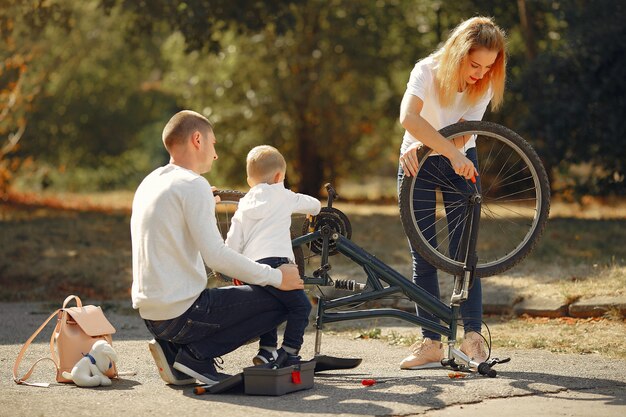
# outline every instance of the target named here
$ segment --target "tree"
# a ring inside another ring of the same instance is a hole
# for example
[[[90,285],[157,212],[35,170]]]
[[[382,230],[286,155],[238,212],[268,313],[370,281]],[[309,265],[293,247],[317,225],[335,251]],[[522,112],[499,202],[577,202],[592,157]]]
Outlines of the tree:
[[[424,12],[434,13],[428,2],[358,2],[339,0],[328,1],[314,0],[269,6],[261,10],[255,1],[252,14],[234,14],[230,12],[231,3],[216,2],[216,9],[206,15],[206,2],[187,1],[153,5],[143,10],[143,19],[161,21],[165,15],[181,13],[197,22],[188,26],[176,19],[164,19],[184,35],[185,45],[178,43],[172,49],[189,53],[175,58],[193,71],[177,67],[179,83],[169,82],[169,91],[180,91],[195,108],[211,110],[206,114],[219,123],[217,129],[223,131],[239,159],[253,144],[270,143],[280,147],[290,162],[290,182],[297,185],[299,191],[317,195],[323,183],[330,180],[335,181],[354,171],[364,174],[375,172],[384,164],[394,169],[400,132],[396,123],[401,86],[405,83],[412,64],[437,42]],[[202,52],[213,49],[216,44],[221,46],[218,52],[208,56]],[[124,3],[125,7],[138,12],[136,2]],[[213,29],[209,36],[205,31],[206,25]],[[247,10],[238,3],[237,10]],[[415,42],[418,35],[422,42]]]
[[[71,30],[71,15],[66,4],[55,2],[46,3],[33,1],[3,0],[0,6],[0,35],[4,45],[0,52],[0,198],[4,198],[12,180],[13,173],[23,161],[15,154],[27,129],[33,106],[42,93],[42,85],[48,81],[49,73],[45,66],[37,66],[35,62],[45,55],[45,44],[39,40],[49,26],[56,25],[66,31]]]
[[[552,9],[554,19],[561,22],[561,30],[550,32],[551,38],[562,38],[561,42],[539,54],[533,64],[526,67],[516,87],[528,107],[528,112],[520,123],[520,129],[537,138],[537,143],[549,166],[559,170],[565,181],[561,186],[569,188],[576,194],[587,194],[624,193],[624,183],[626,151],[622,143],[621,123],[626,110],[626,31],[623,23],[626,19],[626,7],[621,3],[606,0],[594,3],[594,7],[585,7],[585,2],[564,2]],[[574,175],[573,167],[578,169],[585,168],[579,176]]]
[[[22,132],[20,146],[12,149],[13,157],[22,160],[34,157],[36,167],[33,181],[40,181],[39,177],[58,170],[72,170],[71,175],[57,175],[56,181],[65,183],[65,187],[79,187],[83,189],[105,189],[122,185],[134,185],[134,180],[153,165],[152,160],[163,157],[152,147],[148,153],[142,143],[147,131],[152,132],[152,125],[175,110],[175,100],[163,93],[153,82],[165,68],[161,64],[157,38],[139,38],[130,46],[117,28],[127,18],[118,10],[112,10],[110,15],[104,17],[97,1],[72,2],[68,0],[56,0],[48,2],[14,2],[11,8],[3,9],[6,34],[10,39],[18,39],[10,59],[3,62],[21,62],[21,75],[17,82],[7,79],[7,85],[18,86],[23,99],[18,110],[15,104],[10,113],[15,120],[27,126]],[[11,172],[16,168],[13,162]]]
[[[537,147],[550,172],[567,173],[586,162],[591,180],[574,184],[583,192],[623,189],[623,148],[617,144],[619,120],[624,108],[623,29],[624,6],[610,2],[611,6],[588,8],[583,1],[507,2],[495,0],[444,2],[432,0],[399,0],[358,2],[346,0],[295,0],[263,3],[257,0],[86,0],[78,3],[70,0],[0,0],[0,33],[6,45],[0,52],[0,172],[5,185],[20,162],[35,158],[37,163],[75,170],[64,178],[95,189],[126,185],[130,187],[154,165],[167,161],[157,137],[169,115],[181,108],[198,109],[216,123],[221,160],[215,169],[229,184],[244,183],[244,154],[253,146],[265,142],[279,147],[289,161],[288,179],[301,191],[316,195],[324,182],[371,175],[394,175],[402,130],[397,122],[398,108],[413,63],[434,50],[458,22],[473,15],[492,15],[509,34],[508,86],[502,111],[485,117],[516,130]]]
[[[253,35],[271,26],[280,34],[291,28],[294,23],[294,11],[300,6],[306,4],[306,0],[297,0],[264,2],[256,0],[160,0],[143,1],[128,0],[100,0],[100,4],[108,14],[119,6],[132,17],[126,26],[131,41],[145,34],[152,34],[160,30],[160,26],[164,23],[169,27],[178,30],[185,38],[188,51],[200,50],[218,53],[224,45],[220,43],[219,33],[229,29],[235,29],[238,34]]]

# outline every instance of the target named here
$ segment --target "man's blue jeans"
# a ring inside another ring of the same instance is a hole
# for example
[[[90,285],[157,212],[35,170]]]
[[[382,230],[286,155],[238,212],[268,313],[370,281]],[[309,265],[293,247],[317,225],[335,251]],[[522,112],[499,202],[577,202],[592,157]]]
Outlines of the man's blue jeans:
[[[146,320],[146,325],[154,337],[182,345],[198,360],[208,360],[228,353],[257,337],[272,330],[286,320],[288,311],[279,300],[261,287],[244,285],[228,287],[205,289],[187,311],[180,316],[171,320],[155,321]]]
[[[304,290],[282,291],[273,287],[267,286],[262,288],[278,299],[288,309],[288,316],[283,338],[283,345],[299,351],[303,343],[303,337],[306,327],[309,322],[309,317],[312,307],[310,302]],[[261,335],[260,340],[260,346],[277,347],[277,329]],[[281,265],[289,262],[289,258],[279,257],[270,257],[257,260],[258,263],[270,265],[273,268],[277,268]]]
[[[450,239],[449,254],[457,254],[463,227],[457,227],[459,221],[464,218],[463,214],[466,206],[464,202],[466,195],[457,191],[466,189],[469,195],[471,185],[467,180],[455,173],[448,159],[442,156],[430,156],[421,167],[415,182],[413,199],[423,202],[423,206],[419,207],[420,213],[416,213],[416,218],[421,219],[417,225],[433,247],[437,245],[434,225],[435,221],[435,189],[439,186],[442,190],[449,231],[456,230]],[[475,277],[466,301],[462,303],[460,308],[465,332],[473,331],[480,332],[482,316],[482,290],[480,278]],[[411,252],[413,260],[413,282],[436,297],[441,298],[437,273],[437,269],[427,262],[411,246]],[[433,321],[440,322],[433,315],[416,305],[417,315]],[[479,171],[476,148],[471,148],[466,151],[467,158],[471,160]],[[441,335],[423,328],[422,332],[423,336],[436,340],[441,340]],[[404,175],[402,168],[398,170],[398,188]],[[424,210],[431,210],[430,215],[424,216]],[[477,184],[480,190],[480,177],[476,176]]]

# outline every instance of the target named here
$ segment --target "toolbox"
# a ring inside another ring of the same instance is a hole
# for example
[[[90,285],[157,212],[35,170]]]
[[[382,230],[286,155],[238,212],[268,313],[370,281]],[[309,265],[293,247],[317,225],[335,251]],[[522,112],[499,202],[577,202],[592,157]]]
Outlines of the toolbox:
[[[279,396],[296,391],[310,389],[313,387],[314,383],[315,360],[299,363],[301,364],[275,369],[268,369],[267,367],[259,366],[244,368],[243,372],[244,386],[244,393],[250,395],[258,395]]]

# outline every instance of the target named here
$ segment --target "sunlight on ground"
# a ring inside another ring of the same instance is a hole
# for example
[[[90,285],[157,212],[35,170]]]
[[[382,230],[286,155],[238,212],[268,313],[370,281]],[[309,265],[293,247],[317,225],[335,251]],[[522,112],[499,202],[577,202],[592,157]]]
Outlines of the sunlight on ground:
[[[482,333],[488,340],[491,333],[492,355],[497,357],[499,348],[530,349],[542,349],[557,353],[570,353],[583,355],[597,353],[613,358],[626,359],[626,346],[623,342],[623,337],[626,332],[626,321],[622,318],[593,318],[579,319],[568,317],[559,318],[523,317],[486,317]],[[397,321],[384,320],[363,322],[360,327],[352,323],[334,323],[327,325],[327,331],[357,339],[375,339],[387,341],[391,345],[408,347],[422,338],[419,327],[403,324]],[[462,330],[458,335],[458,343],[462,342]]]

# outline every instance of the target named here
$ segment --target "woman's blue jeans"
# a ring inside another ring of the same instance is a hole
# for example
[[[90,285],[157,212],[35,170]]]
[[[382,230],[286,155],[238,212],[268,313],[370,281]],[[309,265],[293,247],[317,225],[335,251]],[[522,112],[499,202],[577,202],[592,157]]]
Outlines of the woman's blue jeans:
[[[450,239],[449,254],[457,253],[463,228],[456,225],[464,218],[465,205],[464,201],[467,197],[457,191],[466,189],[470,193],[470,183],[462,177],[455,173],[448,159],[442,156],[431,156],[425,160],[418,173],[418,177],[415,183],[413,196],[414,200],[423,202],[421,207],[415,207],[416,210],[430,210],[430,214],[425,216],[424,211],[420,211],[418,218],[418,226],[433,247],[437,245],[435,230],[435,189],[440,187],[443,195],[449,231],[455,230]],[[481,332],[482,310],[482,290],[480,278],[475,277],[466,301],[462,303],[460,308],[465,332],[475,331]],[[439,299],[440,293],[437,269],[420,256],[410,244],[413,263],[413,280],[415,284],[421,287]],[[439,320],[416,304],[417,316],[439,323]],[[469,148],[466,153],[467,158],[471,160],[478,170],[476,148]],[[422,328],[423,337],[427,337],[433,340],[441,340],[441,335],[426,329]],[[400,166],[398,173],[398,191],[404,174]],[[480,190],[480,177],[476,177],[477,183]],[[447,184],[442,187],[438,184]]]

